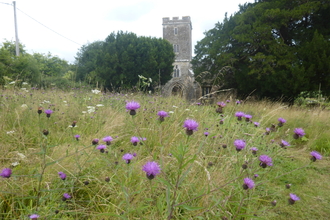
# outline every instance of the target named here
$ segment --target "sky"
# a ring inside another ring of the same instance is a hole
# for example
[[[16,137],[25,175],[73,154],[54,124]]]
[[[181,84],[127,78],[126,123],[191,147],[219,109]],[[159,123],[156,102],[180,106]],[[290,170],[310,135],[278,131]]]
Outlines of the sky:
[[[49,51],[53,56],[57,56],[71,63],[75,62],[75,57],[77,53],[82,46],[99,40],[103,41],[110,34],[117,31],[132,32],[139,36],[162,38],[162,17],[168,17],[170,18],[175,17],[190,16],[192,23],[192,37],[193,49],[197,42],[203,39],[205,32],[215,27],[216,22],[222,22],[226,13],[230,15],[239,10],[239,4],[243,4],[247,2],[254,2],[254,0],[203,0],[199,1],[187,0],[169,0],[165,1],[153,0],[124,0],[110,1],[98,0],[88,1],[66,0],[16,0],[16,6],[17,30],[19,42],[25,45],[25,50],[29,53],[39,53],[48,54]],[[0,0],[0,44],[6,40],[15,41],[15,30],[13,1]]]

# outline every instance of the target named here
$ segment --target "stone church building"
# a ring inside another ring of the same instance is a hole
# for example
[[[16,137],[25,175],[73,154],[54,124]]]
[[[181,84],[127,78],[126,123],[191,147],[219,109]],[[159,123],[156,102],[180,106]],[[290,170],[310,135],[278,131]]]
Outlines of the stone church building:
[[[173,45],[173,49],[175,53],[175,61],[173,64],[174,68],[173,72],[173,76],[171,80],[167,82],[163,88],[163,95],[167,96],[174,95],[178,95],[188,100],[192,101],[196,100],[202,96],[202,89],[198,82],[196,82],[191,68],[192,52],[192,25],[191,20],[189,16],[184,16],[180,19],[179,17],[174,17],[171,19],[167,17],[163,18],[163,38],[169,41]]]

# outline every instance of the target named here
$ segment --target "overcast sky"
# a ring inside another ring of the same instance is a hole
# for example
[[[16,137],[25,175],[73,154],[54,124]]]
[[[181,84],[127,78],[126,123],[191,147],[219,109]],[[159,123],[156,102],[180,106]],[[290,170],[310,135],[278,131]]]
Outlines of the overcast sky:
[[[125,32],[132,32],[140,36],[146,36],[162,38],[162,17],[175,17],[190,16],[193,28],[192,32],[193,46],[204,37],[204,32],[213,28],[218,21],[222,23],[226,11],[230,15],[239,10],[239,4],[243,4],[247,2],[254,2],[254,0],[201,0],[197,1],[189,0],[169,0],[165,1],[147,0],[125,0],[107,1],[95,0],[91,1],[61,0],[16,0],[16,6],[17,24],[19,41],[25,45],[25,49],[30,53],[36,52],[47,54],[48,52],[72,63],[74,62],[76,53],[82,45],[99,40],[103,40],[111,33],[121,30]],[[0,0],[0,44],[5,39],[15,41],[14,12],[12,1]]]

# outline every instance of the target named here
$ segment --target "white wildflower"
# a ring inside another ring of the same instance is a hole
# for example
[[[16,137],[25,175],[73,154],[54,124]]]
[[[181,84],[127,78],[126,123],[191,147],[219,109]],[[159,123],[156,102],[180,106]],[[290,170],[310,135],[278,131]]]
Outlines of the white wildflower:
[[[12,134],[16,132],[12,130],[12,131],[5,132],[8,134]]]
[[[43,103],[50,103],[50,101],[44,100]]]
[[[96,89],[91,91],[93,92],[91,93],[98,94],[102,91]]]
[[[27,108],[28,107],[27,104],[22,104],[21,107],[23,108]]]
[[[21,159],[25,159],[26,157],[24,154],[17,152],[17,154]]]
[[[63,102],[66,103],[68,102],[64,100]]]
[[[8,84],[12,85],[10,84],[15,84],[17,82],[13,81]]]
[[[22,85],[28,85],[28,83],[27,82],[23,82]]]
[[[95,107],[93,106],[87,106],[88,110],[87,111],[89,114],[95,112]]]
[[[86,111],[82,111],[83,114],[86,114],[88,112]]]
[[[95,106],[100,107],[105,106],[102,104],[98,104]]]
[[[177,106],[173,105],[173,108],[179,108]]]
[[[15,167],[19,165],[21,163],[17,162],[13,162],[12,164],[11,162],[11,166]]]
[[[169,111],[169,114],[173,114],[175,112],[173,111]]]
[[[185,109],[185,111],[190,111],[190,109]]]

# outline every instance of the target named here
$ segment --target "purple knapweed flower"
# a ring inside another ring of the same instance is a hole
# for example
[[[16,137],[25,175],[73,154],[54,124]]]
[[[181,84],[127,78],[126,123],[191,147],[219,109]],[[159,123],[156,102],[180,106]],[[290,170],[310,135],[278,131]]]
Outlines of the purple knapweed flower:
[[[260,125],[260,123],[259,122],[255,122],[253,123],[255,127],[259,127]]]
[[[216,112],[221,114],[222,112],[223,114],[223,108],[227,105],[223,102],[217,102],[218,108],[216,108]]]
[[[67,176],[66,175],[64,172],[58,172],[59,177],[63,180],[65,180]]]
[[[246,114],[244,115],[245,119],[246,122],[250,122],[251,118],[252,120],[252,115]]]
[[[256,178],[260,176],[258,174],[254,174],[254,178]]]
[[[280,117],[281,118],[278,118],[279,123],[278,124],[279,127],[282,127],[285,122],[286,124],[286,120],[285,119]]]
[[[45,112],[47,117],[49,118],[53,112],[51,109],[48,109],[43,112]]]
[[[10,177],[12,174],[12,170],[9,168],[4,168],[0,174],[1,177],[6,178],[10,178]]]
[[[266,130],[265,135],[269,135],[271,131],[272,130],[268,127],[264,130]]]
[[[104,153],[106,148],[106,145],[99,145],[95,148],[98,150],[100,150],[101,153]]]
[[[39,218],[40,216],[36,214],[33,214],[29,216],[30,219],[35,220]]]
[[[256,147],[252,147],[251,150],[253,155],[255,155],[257,153],[258,149]]]
[[[204,132],[204,135],[207,137],[209,134],[209,132]]]
[[[242,103],[238,100],[237,99],[236,104],[240,104]]]
[[[62,199],[63,201],[67,201],[66,200],[71,198],[71,197],[68,193],[64,193]]]
[[[99,143],[99,139],[96,138],[92,140],[92,144],[95,145],[97,145]]]
[[[133,136],[132,138],[131,136],[131,143],[135,146],[137,146],[137,143],[141,141],[140,140],[138,137]]]
[[[187,119],[184,123],[183,127],[187,128],[186,129],[186,134],[188,135],[192,135],[193,133],[193,131],[197,131],[198,125],[199,124],[195,121],[191,119]]]
[[[280,145],[281,147],[285,148],[291,145],[286,141],[285,140],[281,140]]]
[[[79,141],[80,135],[78,134],[74,136],[77,141]]]
[[[244,178],[244,180],[243,189],[247,190],[248,189],[252,189],[255,185],[254,181],[252,179],[248,178]]]
[[[136,114],[136,111],[139,107],[140,109],[140,104],[138,102],[132,101],[131,102],[127,102],[126,107],[127,110],[130,110],[130,115],[132,115],[132,116]]]
[[[311,157],[312,155],[311,159],[314,163],[316,160],[321,160],[322,159],[322,155],[318,152],[317,151],[313,151],[311,152],[310,153]]]
[[[272,158],[266,155],[260,155],[259,159],[260,161],[260,166],[264,168],[268,167],[266,166],[270,166],[274,165],[272,163]]]
[[[123,155],[122,159],[126,161],[127,164],[129,164],[134,157],[132,154],[126,153],[128,154]]]
[[[157,114],[159,117],[159,119],[162,123],[164,120],[164,118],[169,116],[167,112],[163,111],[159,111]]]
[[[226,105],[226,103],[222,102],[217,102],[217,105],[220,107],[224,108]]]
[[[300,199],[297,195],[290,193],[290,197],[288,201],[290,202],[288,203],[293,205],[295,202],[296,201],[300,200]]]
[[[234,145],[235,145],[237,151],[240,151],[245,148],[246,144],[244,140],[243,140],[238,139],[234,141]]]
[[[243,112],[238,111],[240,112],[236,112],[235,115],[239,121],[243,119],[241,118],[246,114]]]
[[[294,139],[297,139],[304,136],[305,134],[304,130],[301,128],[295,128],[294,131],[294,136],[293,134]]]
[[[107,145],[110,145],[112,140],[114,139],[110,136],[107,136],[102,139]]]
[[[147,178],[151,180],[152,179],[157,175],[159,174],[161,169],[159,165],[155,162],[153,161],[149,162],[151,161],[148,162],[144,165],[142,169],[146,174]]]

